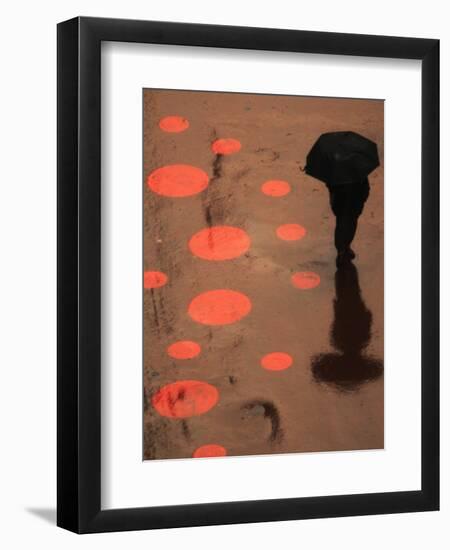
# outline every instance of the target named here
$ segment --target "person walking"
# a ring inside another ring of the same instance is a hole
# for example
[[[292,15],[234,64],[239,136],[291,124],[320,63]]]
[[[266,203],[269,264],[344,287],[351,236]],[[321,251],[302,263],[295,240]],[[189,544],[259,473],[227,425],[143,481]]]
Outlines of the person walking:
[[[350,246],[355,236],[359,217],[369,196],[370,190],[368,175],[379,166],[379,161],[377,145],[369,139],[353,131],[325,132],[316,141],[307,156],[306,166],[302,170],[307,174],[325,183],[329,191],[331,208],[336,218],[336,223],[334,235],[334,242],[337,252],[336,265],[339,266],[352,261],[356,255]]]

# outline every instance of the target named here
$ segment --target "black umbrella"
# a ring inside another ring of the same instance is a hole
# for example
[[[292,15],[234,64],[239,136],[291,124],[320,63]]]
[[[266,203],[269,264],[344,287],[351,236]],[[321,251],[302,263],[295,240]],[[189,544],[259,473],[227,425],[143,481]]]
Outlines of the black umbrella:
[[[308,174],[330,185],[337,185],[351,183],[363,180],[379,165],[379,159],[376,143],[352,131],[332,132],[322,134],[314,144],[307,157],[307,163],[304,170]]]

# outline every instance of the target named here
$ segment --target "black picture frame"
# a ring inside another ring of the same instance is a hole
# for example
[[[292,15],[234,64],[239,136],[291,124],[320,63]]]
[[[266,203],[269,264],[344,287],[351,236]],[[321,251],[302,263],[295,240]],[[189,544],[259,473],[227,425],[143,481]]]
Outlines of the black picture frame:
[[[86,533],[193,526],[439,510],[439,40],[425,39],[179,23],[77,17],[58,25],[58,128],[58,309],[57,508],[57,522],[59,526],[78,533]],[[344,495],[106,510],[101,510],[101,343],[101,243],[100,222],[101,200],[100,171],[101,163],[100,130],[101,125],[100,54],[102,41],[145,43],[310,53],[421,60],[422,64],[422,231],[421,408],[421,490],[415,491]]]

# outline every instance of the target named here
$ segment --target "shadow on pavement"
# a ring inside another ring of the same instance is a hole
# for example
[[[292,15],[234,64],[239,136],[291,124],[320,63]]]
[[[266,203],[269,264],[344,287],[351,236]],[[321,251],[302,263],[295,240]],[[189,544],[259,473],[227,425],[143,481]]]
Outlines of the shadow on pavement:
[[[341,391],[353,391],[357,389],[363,384],[375,380],[380,377],[383,372],[383,362],[364,353],[371,339],[372,313],[366,306],[361,295],[357,268],[352,262],[338,268],[335,274],[335,282],[334,317],[330,333],[330,341],[337,353],[320,354],[313,357],[311,367],[314,380],[320,383],[325,383]]]

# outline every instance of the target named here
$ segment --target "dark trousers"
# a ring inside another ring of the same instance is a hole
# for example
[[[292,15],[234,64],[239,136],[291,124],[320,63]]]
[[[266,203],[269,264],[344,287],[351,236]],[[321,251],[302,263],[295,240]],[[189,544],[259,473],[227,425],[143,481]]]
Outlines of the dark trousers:
[[[364,181],[349,184],[335,185],[328,185],[331,209],[336,217],[335,238],[335,245],[338,252],[342,252],[348,249],[354,238],[356,232],[358,219],[363,210],[366,201],[370,193],[370,189],[367,177]]]

